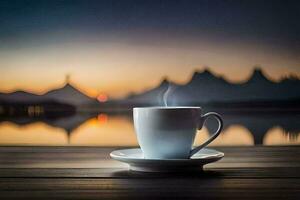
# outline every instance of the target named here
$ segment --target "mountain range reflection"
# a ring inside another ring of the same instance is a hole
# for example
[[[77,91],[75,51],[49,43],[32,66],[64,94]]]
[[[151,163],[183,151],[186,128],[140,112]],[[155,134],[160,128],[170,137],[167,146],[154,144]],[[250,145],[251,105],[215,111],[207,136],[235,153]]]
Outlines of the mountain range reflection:
[[[49,119],[45,118],[24,117],[20,118],[10,118],[2,119],[0,123],[0,145],[88,145],[111,146],[136,146],[137,142],[134,131],[131,113],[119,114],[95,113],[81,113],[70,116]],[[278,113],[270,115],[266,114],[254,115],[223,115],[224,121],[224,129],[218,139],[210,145],[274,145],[278,144],[283,145],[300,144],[300,125],[299,123],[300,115],[282,115]],[[213,132],[214,120],[209,120],[197,136],[195,143],[199,144],[209,137],[209,134]]]

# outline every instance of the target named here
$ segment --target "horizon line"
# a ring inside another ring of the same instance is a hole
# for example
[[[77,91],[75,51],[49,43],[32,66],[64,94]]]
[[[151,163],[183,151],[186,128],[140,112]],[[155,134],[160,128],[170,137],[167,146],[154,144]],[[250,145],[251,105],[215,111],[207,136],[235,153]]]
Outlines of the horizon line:
[[[222,79],[228,83],[233,85],[244,84],[250,81],[256,71],[258,71],[262,73],[263,77],[264,77],[269,81],[273,83],[279,83],[284,80],[300,80],[300,76],[295,74],[291,73],[288,75],[284,75],[282,76],[278,79],[277,80],[273,78],[266,74],[262,67],[258,65],[255,65],[252,70],[252,73],[245,80],[241,81],[231,81],[227,78],[212,71],[210,67],[206,66],[201,70],[197,69],[193,70],[187,82],[185,83],[180,84],[175,81],[170,81],[167,75],[164,75],[156,86],[152,86],[151,88],[146,88],[143,90],[139,92],[134,92],[130,91],[123,97],[127,97],[132,94],[138,94],[152,89],[159,86],[162,82],[166,81],[169,83],[176,84],[182,86],[186,85],[187,84],[191,81],[193,80],[193,76],[196,74],[201,74],[207,72],[217,78]],[[6,91],[0,90],[0,93],[5,94],[11,94],[17,92],[24,92],[29,93],[35,95],[42,96],[53,90],[58,90],[66,86],[67,85],[69,85],[88,97],[95,99],[97,99],[98,96],[103,94],[102,92],[98,92],[97,96],[90,95],[75,82],[71,81],[71,77],[70,73],[66,73],[66,78],[62,84],[54,84],[57,86],[53,86],[48,88],[41,92],[39,92],[33,91],[29,89],[26,90],[18,88],[12,89]],[[108,99],[111,99],[110,95],[105,94],[110,98]]]

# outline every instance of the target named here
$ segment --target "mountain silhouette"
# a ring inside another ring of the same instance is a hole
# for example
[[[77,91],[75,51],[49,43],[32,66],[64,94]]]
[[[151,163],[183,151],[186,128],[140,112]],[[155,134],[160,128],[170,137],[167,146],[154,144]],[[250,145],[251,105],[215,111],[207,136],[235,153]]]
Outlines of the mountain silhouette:
[[[288,105],[290,109],[295,105],[299,108],[300,96],[300,80],[294,76],[286,77],[276,82],[269,79],[260,68],[255,68],[249,79],[242,83],[230,83],[222,77],[214,74],[208,69],[201,71],[195,71],[191,78],[187,83],[182,85],[171,82],[165,77],[157,86],[153,88],[137,94],[132,94],[122,99],[116,99],[108,101],[104,103],[100,103],[95,99],[87,96],[69,82],[69,77],[63,87],[51,90],[41,95],[33,94],[28,92],[20,91],[9,93],[0,93],[0,105],[3,104],[24,104],[28,105],[33,104],[43,104],[51,102],[64,104],[83,109],[105,109],[110,108],[119,109],[130,108],[136,106],[163,106],[166,102],[170,105],[181,105],[226,104],[230,103],[235,105],[248,106],[258,102],[265,102],[261,105],[266,106],[273,105],[277,106]],[[164,94],[168,91],[167,95]]]
[[[284,102],[295,101],[300,102],[300,79],[293,77],[287,77],[277,82],[268,79],[261,68],[255,68],[249,79],[242,83],[231,83],[225,80],[223,77],[215,75],[207,69],[203,70],[202,72],[196,71],[188,83],[181,85],[175,84],[166,80],[162,81],[157,87],[138,94],[132,95],[125,99],[119,101],[122,103],[136,105],[162,105],[162,97],[164,93],[170,85],[175,86],[175,89],[168,95],[168,102],[172,105],[193,105],[217,103],[230,103],[249,102],[253,103],[258,102]]]
[[[266,84],[270,83],[274,83],[274,82],[269,80],[265,75],[261,68],[256,67],[253,71],[253,72],[251,76],[248,80],[247,82],[248,84],[252,82],[253,83],[268,83]]]
[[[163,104],[163,96],[164,94],[170,86],[171,85],[176,87],[178,85],[176,84],[171,82],[166,78],[164,78],[158,86],[139,94],[132,94],[130,95],[126,98],[120,101],[115,101],[118,103],[129,105],[133,104],[136,105],[158,105]]]
[[[44,101],[44,98],[42,96],[26,92],[22,91],[14,91],[16,92],[8,93],[0,93],[0,101],[4,102],[15,103],[31,102],[35,103]]]
[[[44,98],[56,100],[56,101],[69,104],[74,106],[78,106],[90,103],[96,100],[94,99],[89,97],[83,93],[73,86],[71,84],[67,83],[64,87],[57,89],[52,90],[43,95],[44,97]]]
[[[17,104],[31,103],[32,104],[37,103],[41,103],[50,102],[48,101],[71,105],[76,107],[90,103],[96,101],[95,99],[89,97],[67,82],[62,88],[59,88],[51,90],[42,95],[39,95],[27,92],[22,91],[18,91],[10,93],[0,93],[0,102],[12,103]]]

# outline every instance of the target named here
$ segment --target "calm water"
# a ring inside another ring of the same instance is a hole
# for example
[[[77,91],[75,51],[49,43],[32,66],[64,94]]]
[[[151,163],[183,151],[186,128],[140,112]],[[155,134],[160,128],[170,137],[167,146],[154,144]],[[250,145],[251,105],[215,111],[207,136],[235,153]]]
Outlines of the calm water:
[[[134,131],[132,120],[130,114],[126,115],[112,115],[101,113],[99,114],[79,114],[68,117],[56,118],[58,119],[37,120],[33,118],[14,118],[0,122],[0,145],[85,145],[108,146],[137,146],[137,140]],[[250,145],[295,145],[300,144],[300,115],[287,115],[274,114],[270,115],[223,115],[225,127],[222,133],[211,145],[217,146],[220,145]],[[211,119],[206,125],[198,134],[195,143],[200,144],[209,137],[210,132],[214,131],[215,122]]]

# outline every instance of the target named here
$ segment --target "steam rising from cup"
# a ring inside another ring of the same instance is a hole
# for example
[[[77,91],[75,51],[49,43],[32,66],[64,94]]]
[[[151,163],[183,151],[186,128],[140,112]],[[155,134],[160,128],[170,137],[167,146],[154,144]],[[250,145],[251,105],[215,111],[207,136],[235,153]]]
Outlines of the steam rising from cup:
[[[176,85],[171,83],[168,83],[168,87],[166,91],[164,92],[163,97],[164,106],[167,107],[168,105],[168,98],[171,93],[176,89]]]

